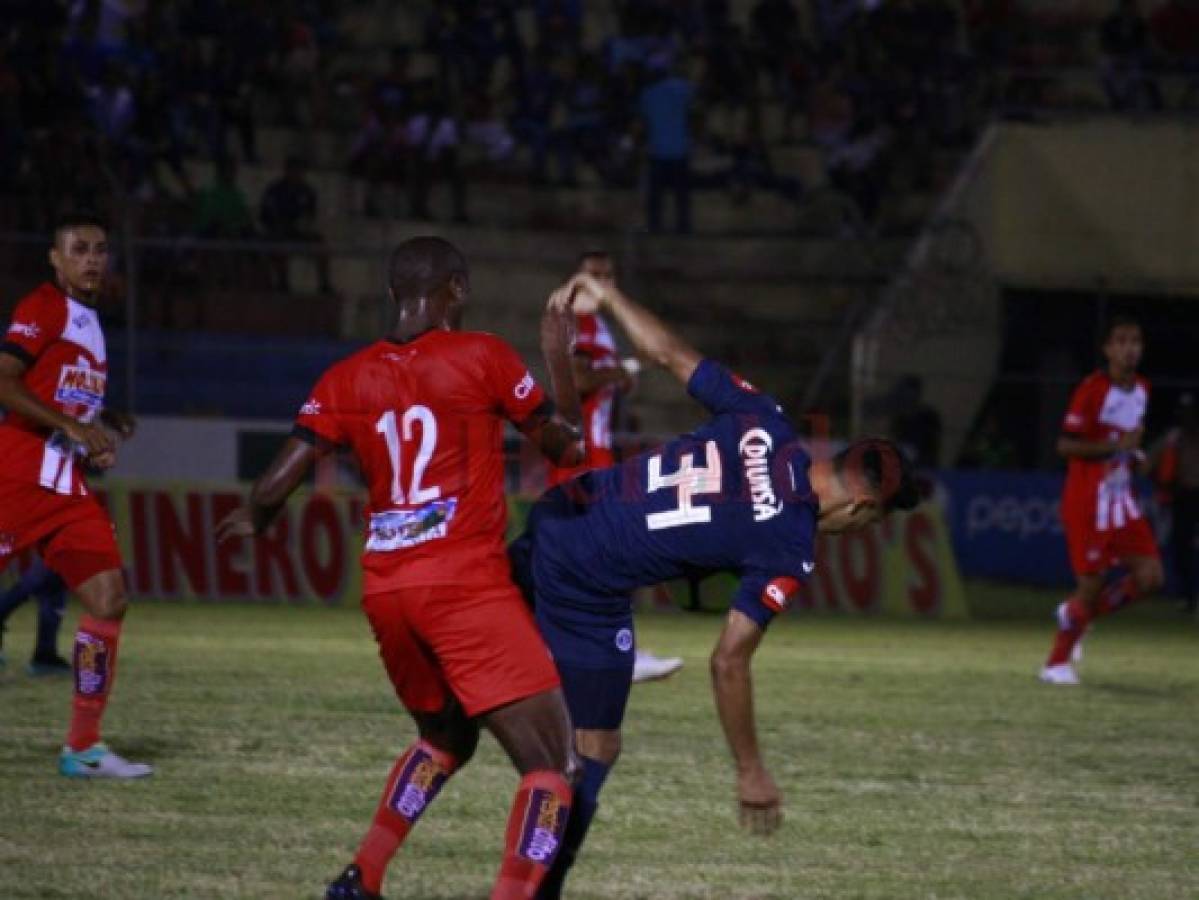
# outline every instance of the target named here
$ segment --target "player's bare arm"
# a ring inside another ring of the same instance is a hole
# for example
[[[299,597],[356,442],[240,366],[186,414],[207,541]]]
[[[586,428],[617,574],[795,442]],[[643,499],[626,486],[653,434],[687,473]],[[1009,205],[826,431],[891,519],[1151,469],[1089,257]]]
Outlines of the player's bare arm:
[[[301,485],[318,457],[318,448],[311,443],[294,436],[288,439],[265,471],[253,484],[247,506],[233,511],[218,524],[216,531],[217,543],[223,543],[236,537],[247,537],[265,533],[294,490]]]
[[[770,834],[782,823],[781,795],[762,759],[757,738],[753,702],[751,659],[763,636],[763,631],[753,620],[739,610],[731,610],[710,660],[713,691],[720,720],[736,765],[741,825],[756,834]]]
[[[585,457],[586,450],[581,431],[581,409],[578,390],[574,380],[571,357],[574,334],[574,318],[570,308],[570,294],[564,287],[557,290],[551,295],[541,321],[541,346],[549,378],[553,402],[542,405],[518,425],[518,429],[555,465],[572,466],[581,463]]]
[[[27,369],[26,363],[15,355],[7,352],[0,352],[0,407],[34,421],[52,431],[61,431],[77,444],[85,448],[89,457],[102,458],[115,452],[115,445],[111,436],[97,424],[80,422],[53,409],[42,402],[25,386],[21,379]]]
[[[1127,452],[1139,449],[1143,436],[1143,428],[1123,434],[1117,441],[1093,441],[1066,435],[1060,436],[1057,443],[1057,451],[1063,458],[1100,459],[1121,452]]]
[[[612,316],[628,336],[640,356],[668,370],[685,385],[703,358],[701,354],[650,311],[630,298],[614,285],[602,283],[588,275],[577,275],[571,282],[587,297]]]

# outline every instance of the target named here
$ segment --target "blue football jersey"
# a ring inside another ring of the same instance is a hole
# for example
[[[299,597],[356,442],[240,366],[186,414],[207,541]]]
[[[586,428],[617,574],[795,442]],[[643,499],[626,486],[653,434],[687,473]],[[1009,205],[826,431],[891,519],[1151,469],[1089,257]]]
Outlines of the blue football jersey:
[[[814,567],[814,537],[819,504],[808,483],[809,458],[794,429],[777,404],[709,359],[702,361],[688,383],[688,392],[714,415],[707,424],[652,451],[634,457],[613,468],[589,472],[550,493],[534,509],[530,521],[538,602],[552,602],[558,612],[603,613],[627,609],[632,589],[686,576],[732,571],[742,579],[732,605],[765,627],[775,614],[785,609]]]

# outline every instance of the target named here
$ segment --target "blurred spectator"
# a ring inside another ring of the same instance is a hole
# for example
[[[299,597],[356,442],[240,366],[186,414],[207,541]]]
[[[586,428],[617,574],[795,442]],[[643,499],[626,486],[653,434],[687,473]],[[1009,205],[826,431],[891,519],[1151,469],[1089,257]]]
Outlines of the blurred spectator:
[[[447,181],[451,195],[453,221],[467,222],[466,199],[466,186],[459,160],[460,134],[457,122],[449,113],[433,82],[427,81],[419,84],[414,101],[414,110],[404,125],[405,141],[409,154],[410,172],[408,183],[413,216],[423,219],[432,218],[428,205],[429,193],[435,180],[441,179]]]
[[[329,276],[329,260],[324,238],[316,228],[318,201],[316,191],[305,178],[305,165],[302,159],[293,156],[288,159],[284,175],[268,185],[261,200],[260,217],[265,234],[271,239],[285,243],[313,245],[313,250],[308,254],[316,266],[320,288],[323,293],[330,293],[334,291]],[[275,255],[277,284],[279,289],[286,291],[290,290],[287,268],[287,254]]]
[[[235,163],[230,157],[217,161],[211,183],[197,192],[192,205],[192,227],[195,234],[204,238],[231,239],[245,239],[254,237],[254,221],[250,206],[245,194],[237,184]]]
[[[1187,94],[1183,101],[1184,107],[1193,107],[1199,95],[1199,4],[1193,0],[1167,0],[1155,8],[1150,18],[1150,29],[1158,45],[1169,57],[1172,64],[1188,76]]]
[[[546,166],[550,145],[552,120],[562,89],[562,83],[554,65],[554,60],[548,48],[541,47],[536,50],[519,86],[516,111],[512,123],[512,130],[519,139],[528,144],[531,154],[530,173],[534,184],[544,183],[547,177]]]
[[[1156,481],[1172,511],[1171,551],[1188,613],[1195,614],[1199,600],[1199,573],[1196,566],[1196,537],[1199,532],[1199,418],[1194,395],[1187,392],[1180,397],[1176,410],[1176,424],[1152,450],[1150,457]]]
[[[998,413],[993,409],[987,412],[982,422],[963,450],[959,463],[962,467],[971,468],[1004,470],[1018,468],[1018,450],[1003,428]]]
[[[919,376],[908,374],[899,380],[892,395],[893,411],[890,427],[891,437],[909,452],[913,462],[918,468],[931,469],[939,466],[942,429],[941,417],[936,409],[923,400],[923,381]]]
[[[1100,71],[1105,92],[1112,107],[1119,110],[1162,109],[1162,97],[1158,84],[1148,73],[1150,54],[1147,25],[1137,8],[1136,0],[1118,0],[1117,8],[1100,23],[1100,43],[1103,54]]]
[[[751,14],[752,36],[759,48],[758,61],[778,93],[782,94],[786,68],[801,43],[801,37],[799,16],[791,0],[758,0]]]
[[[673,195],[676,215],[676,231],[681,234],[691,232],[690,203],[690,173],[691,137],[689,121],[695,92],[692,82],[682,75],[668,70],[659,70],[641,94],[638,105],[645,130],[648,159],[647,180],[647,217],[650,230],[657,233],[662,230],[663,206],[667,192]]]

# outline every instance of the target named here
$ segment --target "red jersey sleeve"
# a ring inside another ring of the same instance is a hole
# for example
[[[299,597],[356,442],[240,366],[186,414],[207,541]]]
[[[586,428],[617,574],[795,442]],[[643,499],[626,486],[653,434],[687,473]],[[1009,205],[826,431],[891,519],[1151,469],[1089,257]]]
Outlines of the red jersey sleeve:
[[[23,360],[27,365],[31,364],[41,355],[43,351],[61,335],[65,326],[66,304],[49,291],[38,291],[23,299],[14,310],[12,320],[0,344],[0,348]]]
[[[535,410],[545,402],[545,394],[517,352],[500,338],[489,336],[485,346],[485,370],[489,387],[496,403],[510,421],[517,424],[523,421]]]
[[[337,446],[347,444],[347,437],[338,400],[336,368],[325,373],[313,389],[309,397],[301,407],[295,422],[294,435],[313,443],[323,442]]]
[[[1063,433],[1080,436],[1088,434],[1096,423],[1103,394],[1099,384],[1095,379],[1088,378],[1076,388],[1072,396],[1062,424]]]

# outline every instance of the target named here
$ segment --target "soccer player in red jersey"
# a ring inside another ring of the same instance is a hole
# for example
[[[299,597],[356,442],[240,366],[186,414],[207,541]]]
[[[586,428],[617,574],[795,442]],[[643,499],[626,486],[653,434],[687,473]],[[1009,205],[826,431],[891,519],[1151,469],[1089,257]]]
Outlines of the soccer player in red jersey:
[[[1121,608],[1159,589],[1163,582],[1163,570],[1153,534],[1138,505],[1132,483],[1134,471],[1145,459],[1140,449],[1150,384],[1136,372],[1144,349],[1141,326],[1132,318],[1118,317],[1110,322],[1102,349],[1108,365],[1084,379],[1072,396],[1057,447],[1059,453],[1069,461],[1061,508],[1071,565],[1078,581],[1075,594],[1057,607],[1058,632],[1039,678],[1047,683],[1071,685],[1079,682],[1071,660],[1091,621]],[[1105,576],[1110,569],[1122,563],[1129,573],[1106,585]]]
[[[0,427],[0,568],[25,548],[36,547],[48,567],[59,575],[81,600],[85,611],[76,633],[73,657],[75,680],[72,717],[59,764],[60,773],[74,777],[136,778],[151,774],[151,767],[121,759],[100,741],[100,723],[114,683],[119,641],[128,598],[112,521],[88,489],[81,470],[84,463],[101,468],[111,467],[116,459],[114,442],[101,423],[126,432],[132,421],[103,409],[108,368],[105,341],[95,306],[107,267],[108,245],[105,227],[93,217],[82,215],[64,219],[55,230],[49,258],[56,277],[21,300],[0,346],[0,404],[7,413]]]
[[[353,451],[369,485],[369,523],[364,554],[364,607],[397,695],[416,721],[420,737],[394,764],[374,820],[353,862],[327,890],[329,900],[378,897],[387,863],[448,778],[473,756],[481,723],[494,734],[522,775],[507,828],[503,861],[491,898],[531,898],[556,854],[568,817],[575,764],[570,726],[555,666],[511,577],[503,541],[506,522],[502,448],[504,421],[511,421],[553,461],[569,465],[582,458],[577,395],[570,373],[570,293],[556,291],[542,323],[541,340],[556,402],[549,401],[513,348],[494,335],[458,330],[469,292],[467,265],[459,251],[441,238],[421,237],[401,243],[390,260],[389,285],[398,316],[388,336],[328,369],[300,410],[294,433],[253,488],[248,508],[234,513],[219,527],[220,538],[262,533],[319,456],[339,447]]]

